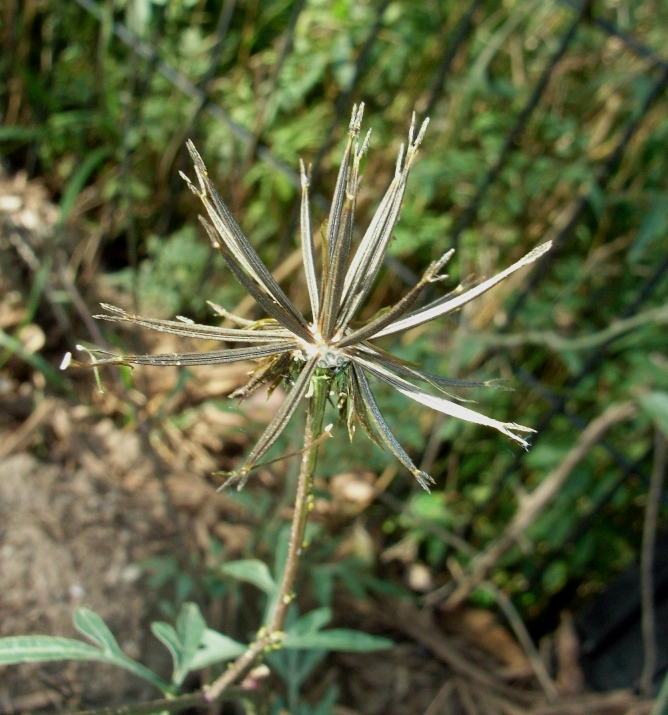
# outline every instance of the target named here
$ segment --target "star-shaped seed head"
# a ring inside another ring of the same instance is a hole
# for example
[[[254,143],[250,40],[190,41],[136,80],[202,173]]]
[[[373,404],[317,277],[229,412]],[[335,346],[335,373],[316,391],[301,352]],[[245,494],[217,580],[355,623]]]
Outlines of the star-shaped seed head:
[[[454,251],[450,250],[428,266],[420,280],[400,301],[363,323],[355,322],[378,277],[395,226],[398,221],[408,178],[429,122],[425,120],[416,133],[416,120],[413,114],[406,147],[400,149],[393,178],[361,240],[354,246],[353,233],[356,203],[360,185],[360,164],[369,147],[370,130],[360,144],[360,135],[364,105],[354,106],[344,153],[320,247],[315,246],[311,224],[309,200],[309,173],[301,162],[301,240],[304,269],[310,304],[310,319],[300,312],[266,267],[212,184],[204,162],[191,141],[186,144],[195,166],[196,182],[181,174],[204,208],[207,216],[199,218],[214,248],[220,252],[233,274],[269,317],[255,322],[233,315],[211,303],[215,312],[237,326],[228,328],[200,325],[181,317],[171,321],[145,318],[104,303],[105,314],[94,316],[107,321],[132,323],[161,332],[243,346],[214,351],[157,355],[133,355],[95,360],[95,364],[183,366],[253,361],[257,364],[247,384],[231,393],[235,397],[247,397],[265,384],[273,387],[283,381],[291,386],[281,406],[239,469],[230,474],[227,482],[242,486],[286,427],[301,401],[312,394],[312,380],[325,380],[351,435],[356,422],[374,442],[389,449],[427,491],[434,479],[419,469],[397,440],[378,408],[369,381],[370,376],[393,387],[405,396],[446,415],[497,429],[524,447],[529,445],[521,434],[535,431],[526,426],[495,420],[453,401],[444,388],[455,385],[472,386],[490,384],[455,380],[424,372],[384,351],[373,342],[377,338],[398,333],[456,311],[550,249],[550,241],[539,246],[501,273],[467,290],[460,286],[446,295],[421,305],[419,300],[426,286],[447,278],[441,273]]]

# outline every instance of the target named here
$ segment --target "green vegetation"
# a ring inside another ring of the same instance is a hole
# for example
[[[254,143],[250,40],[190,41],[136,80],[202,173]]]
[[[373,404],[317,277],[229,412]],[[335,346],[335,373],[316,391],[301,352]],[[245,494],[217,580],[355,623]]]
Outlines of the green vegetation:
[[[215,257],[196,219],[199,208],[177,172],[192,173],[184,146],[189,137],[199,148],[220,193],[268,267],[279,267],[282,287],[308,313],[309,297],[292,253],[298,248],[299,158],[314,164],[312,223],[319,226],[333,189],[352,102],[366,102],[365,125],[374,127],[358,204],[357,228],[364,230],[392,176],[400,136],[405,137],[412,110],[432,119],[411,178],[383,277],[365,315],[393,303],[409,289],[405,282],[457,243],[446,288],[473,277],[491,276],[552,236],[557,244],[537,282],[527,280],[529,270],[435,325],[418,327],[400,339],[386,338],[388,350],[441,376],[483,381],[501,379],[493,388],[456,390],[491,418],[542,428],[527,453],[489,429],[436,415],[389,390],[375,387],[380,409],[406,451],[437,483],[429,495],[402,469],[392,478],[392,457],[358,434],[349,446],[343,425],[321,447],[315,496],[332,502],[329,479],[348,472],[384,474],[383,489],[404,505],[400,511],[374,500],[364,513],[369,549],[351,555],[347,526],[310,523],[301,583],[312,610],[291,613],[294,634],[325,634],[337,587],[356,595],[408,593],[408,586],[383,570],[378,552],[404,543],[432,575],[434,588],[450,582],[449,559],[466,569],[476,553],[503,537],[522,495],[533,490],[562,465],[587,426],[614,404],[632,402],[638,409],[608,427],[573,466],[556,495],[485,576],[508,594],[527,621],[546,616],[553,598],[574,609],[639,556],[656,425],[665,432],[668,419],[668,273],[665,268],[668,227],[668,117],[665,85],[652,95],[667,70],[668,4],[596,2],[589,21],[566,3],[517,0],[482,2],[441,86],[435,84],[445,49],[469,6],[463,1],[406,2],[249,0],[237,3],[221,44],[221,2],[198,0],[111,0],[88,11],[74,0],[16,3],[3,20],[0,150],[6,169],[40,179],[60,209],[60,218],[38,254],[44,265],[64,261],[92,314],[110,295],[127,310],[168,320],[180,315],[213,325],[210,302],[256,317],[219,255]],[[186,622],[189,613],[200,637],[205,625],[191,598],[239,597],[231,576],[263,589],[259,581],[222,571],[223,553],[206,556],[217,567],[158,561],[147,567],[160,584],[175,589],[164,609],[180,623],[157,626],[174,657],[174,679],[157,687],[175,693],[192,664]],[[36,272],[27,321],[39,322],[38,302],[56,303],[78,327],[34,353],[25,350],[18,330],[0,333],[0,371],[10,357],[43,375],[43,391],[63,395],[73,387],[70,376],[55,371],[62,355],[79,341],[98,342],[79,318],[72,295]],[[251,480],[243,493],[231,495],[258,515],[243,557],[273,563],[283,529],[279,508],[292,500],[295,470],[291,462],[274,465],[285,482],[284,495]],[[185,369],[171,391],[148,396],[156,406],[149,414],[134,405],[115,417],[131,428],[142,421],[158,439],[165,425],[193,425],[203,408],[183,398],[193,375]],[[339,648],[335,636],[272,655],[268,663],[285,682],[291,709],[325,649]],[[221,471],[233,471],[263,429],[233,404],[213,403],[245,420],[243,428],[230,428],[233,448],[210,454]],[[113,636],[91,636],[93,613],[79,613],[77,627],[99,645],[97,659],[113,658]],[[595,20],[608,21],[663,59],[661,66],[604,31]],[[104,324],[100,329],[109,343],[132,353],[137,337]],[[270,454],[299,450],[302,427],[296,419]],[[467,220],[467,210],[500,155],[504,161]],[[545,70],[554,64],[548,83],[534,104],[530,100]],[[527,121],[502,155],[509,134],[527,106]],[[484,587],[467,594],[477,603],[494,606]],[[101,373],[107,390],[131,385],[125,374],[114,388],[110,373]],[[443,531],[468,543],[468,553],[443,539]],[[574,22],[578,25],[562,56],[558,47]],[[344,643],[375,645],[345,630]],[[82,382],[75,383],[81,401],[90,399]],[[658,519],[666,524],[665,498]]]

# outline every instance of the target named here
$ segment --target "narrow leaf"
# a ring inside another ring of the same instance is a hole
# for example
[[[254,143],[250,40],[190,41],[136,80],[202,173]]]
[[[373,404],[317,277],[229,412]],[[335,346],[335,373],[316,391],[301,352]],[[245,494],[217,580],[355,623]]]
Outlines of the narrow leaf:
[[[27,351],[21,341],[0,329],[0,347],[10,351],[44,376],[47,381],[57,388],[64,392],[69,393],[71,389],[56,370],[51,365],[41,354]]]
[[[76,628],[84,635],[100,646],[103,650],[98,652],[102,655],[98,659],[115,665],[129,671],[150,682],[163,692],[169,692],[171,687],[147,668],[124,654],[113,635],[101,617],[88,608],[77,608],[74,614],[73,621]]]
[[[18,636],[12,637],[0,638],[0,665],[7,665],[32,662],[44,662],[64,660],[90,660],[95,661],[106,660],[105,654],[97,648],[78,640],[58,637],[44,636]]]
[[[99,147],[89,153],[81,165],[68,181],[60,201],[60,214],[57,222],[61,225],[67,221],[77,199],[88,179],[95,170],[110,154],[110,150],[105,147]]]
[[[410,170],[416,157],[427,127],[429,120],[424,121],[416,138],[415,136],[415,113],[409,130],[408,145],[405,159],[402,166],[403,154],[403,145],[397,161],[395,176],[372,220],[354,256],[345,278],[343,306],[336,326],[344,332],[362,304],[372,287],[383,262],[392,232],[398,220]]]
[[[257,360],[299,348],[299,344],[293,341],[281,341],[263,345],[217,351],[209,351],[190,353],[184,353],[133,355],[101,359],[94,364],[98,365],[102,364],[125,365],[137,364],[155,366],[188,366],[222,364],[246,360]]]
[[[76,609],[73,619],[74,624],[78,631],[95,643],[106,652],[118,654],[122,652],[115,638],[101,617],[91,610],[84,607]]]
[[[200,339],[206,339],[232,342],[265,343],[275,339],[284,340],[291,337],[290,333],[284,329],[269,330],[261,329],[257,330],[226,328],[196,324],[187,322],[147,318],[131,314],[113,305],[102,303],[102,308],[108,311],[113,315],[99,314],[92,317],[111,322],[132,323],[159,332]]]
[[[309,360],[302,368],[298,378],[274,417],[261,436],[241,468],[232,473],[226,484],[238,482],[240,490],[244,485],[249,473],[272,446],[286,427],[301,400],[305,395],[309,387],[311,378],[315,372],[318,356],[316,355]]]
[[[206,220],[200,217],[200,221],[207,232],[213,245],[221,254],[226,261],[230,269],[241,284],[247,291],[266,312],[294,334],[306,340],[310,340],[311,335],[303,317],[298,320],[282,305],[276,302],[274,297],[263,292],[254,279],[245,272],[242,266],[227,246],[217,241],[214,230]]]
[[[315,260],[315,251],[310,219],[309,200],[309,178],[302,161],[300,159],[300,170],[302,194],[300,217],[300,230],[303,262],[312,313],[313,324],[317,324],[319,315],[319,290]]]
[[[239,560],[222,565],[222,572],[238,580],[250,583],[258,588],[270,596],[274,595],[278,588],[266,564],[260,560],[252,559],[248,560]]]
[[[156,637],[169,650],[173,663],[173,671],[172,680],[176,685],[176,678],[182,658],[182,645],[176,630],[168,623],[160,621],[155,621],[151,623],[151,630]]]
[[[307,330],[307,323],[280,287],[244,234],[208,177],[208,173],[203,161],[192,143],[189,139],[186,145],[193,160],[200,185],[200,190],[196,189],[188,179],[182,174],[193,192],[200,198],[225,245],[227,252],[234,256],[235,262],[240,263],[253,278],[257,285],[281,306],[297,325]],[[212,239],[213,243],[223,248],[218,242]]]
[[[207,667],[211,665],[233,659],[245,652],[247,646],[232,639],[214,630],[206,628],[204,632],[197,651],[190,662],[190,670],[196,670]]]
[[[446,399],[432,395],[419,388],[377,364],[363,358],[358,355],[352,358],[367,370],[381,379],[406,396],[418,402],[423,405],[455,418],[494,428],[511,438],[526,448],[530,447],[526,440],[512,431],[527,432],[535,432],[535,430],[515,423],[498,421],[475,411]]]
[[[175,685],[180,685],[187,674],[192,668],[192,661],[199,648],[202,638],[206,628],[206,623],[198,607],[195,603],[185,603],[182,607],[177,620],[177,625],[176,629],[182,646],[182,651],[178,669],[174,677],[174,681]]]
[[[105,662],[122,668],[148,681],[164,694],[173,692],[171,686],[148,669],[119,652],[118,654],[105,652],[95,647],[74,639],[46,636],[18,636],[16,637],[0,638],[0,665],[6,665],[33,662],[49,662],[65,660],[75,660]]]
[[[320,607],[302,616],[288,628],[286,632],[297,636],[312,632],[318,631],[330,622],[332,618],[332,612],[331,608],[325,607]]]
[[[345,336],[336,346],[342,348],[370,339],[380,332],[383,328],[397,319],[407,311],[415,302],[426,285],[436,279],[439,271],[444,266],[454,253],[454,249],[451,249],[438,260],[432,263],[425,272],[419,282],[397,303],[391,308],[359,329]]]
[[[321,649],[331,651],[364,652],[383,650],[393,647],[394,643],[386,638],[370,635],[362,632],[346,629],[332,629],[324,631],[319,631],[297,635],[287,631],[282,646],[287,649]]]

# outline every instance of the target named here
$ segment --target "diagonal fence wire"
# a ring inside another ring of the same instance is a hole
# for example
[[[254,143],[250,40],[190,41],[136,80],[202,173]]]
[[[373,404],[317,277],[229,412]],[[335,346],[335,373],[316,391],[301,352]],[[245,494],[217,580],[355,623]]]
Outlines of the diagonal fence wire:
[[[444,44],[444,51],[429,93],[424,112],[425,116],[431,116],[437,102],[445,87],[447,77],[451,70],[453,62],[460,48],[469,36],[473,28],[473,21],[474,17],[483,4],[484,0],[473,0],[452,31]]]
[[[184,75],[159,56],[156,50],[138,37],[123,23],[114,21],[112,30],[114,35],[129,47],[133,49],[139,57],[155,65],[158,72],[183,94],[198,103],[202,103],[204,111],[227,128],[234,137],[246,144],[252,141],[252,133],[232,119],[227,112],[218,105],[208,101],[206,93]],[[269,164],[272,168],[280,173],[297,188],[301,187],[298,173],[272,153],[269,148],[259,145],[256,151],[258,157]],[[73,0],[78,4],[99,22],[103,21],[104,9],[94,0]]]
[[[656,53],[656,51],[639,42],[633,37],[619,28],[614,23],[607,19],[591,13],[587,16],[587,21],[608,36],[617,38],[626,47],[640,57],[648,61],[653,65],[664,69],[668,69],[668,61]],[[574,0],[558,0],[561,4],[577,10],[579,4]]]
[[[538,106],[541,99],[556,68],[559,64],[573,41],[584,17],[588,14],[592,0],[586,0],[564,34],[556,50],[549,60],[526,103],[519,113],[513,126],[507,135],[497,158],[495,162],[485,175],[479,184],[473,197],[456,221],[452,231],[451,238],[453,246],[457,248],[462,234],[476,218],[482,201],[490,187],[500,174],[512,152],[517,148],[519,140],[527,124]]]

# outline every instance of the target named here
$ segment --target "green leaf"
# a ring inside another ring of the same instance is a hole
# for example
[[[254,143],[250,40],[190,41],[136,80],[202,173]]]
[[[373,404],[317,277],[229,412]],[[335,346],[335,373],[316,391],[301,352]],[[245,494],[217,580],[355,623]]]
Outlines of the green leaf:
[[[222,568],[222,572],[238,580],[250,583],[271,596],[277,592],[278,588],[266,564],[260,560],[251,559],[247,560],[241,560],[225,564]]]
[[[206,667],[213,664],[230,660],[242,654],[248,647],[214,630],[206,628],[203,634],[197,651],[194,655],[190,663],[190,670],[195,670]]]
[[[569,571],[568,564],[560,559],[551,563],[545,570],[542,577],[542,585],[549,594],[555,594],[562,590],[568,581]]]
[[[43,662],[63,660],[106,660],[105,654],[97,648],[78,640],[57,637],[43,636],[18,636],[12,637],[0,638],[0,665],[6,665],[33,662]]]
[[[302,634],[286,633],[283,643],[283,648],[308,649],[319,649],[335,651],[363,652],[390,649],[394,644],[391,640],[348,629],[331,629],[324,631],[320,631]]]
[[[328,689],[320,702],[314,707],[310,709],[310,715],[329,715],[332,711],[338,700],[339,693],[339,689],[337,685],[333,683]]]
[[[151,622],[151,630],[158,640],[162,642],[169,651],[172,657],[173,663],[173,681],[175,681],[181,658],[182,645],[175,629],[168,623],[160,621]]]
[[[113,635],[101,617],[89,609],[85,608],[80,608],[75,611],[73,620],[75,626],[81,633],[100,646],[103,651],[95,651],[101,655],[97,659],[113,664],[149,681],[164,693],[172,692],[172,688],[147,668],[124,654]]]
[[[664,678],[656,699],[651,711],[650,715],[668,715],[668,672]]]
[[[330,566],[328,565],[321,567],[314,567],[310,575],[313,592],[314,596],[318,603],[323,605],[332,603],[334,584],[334,573]]]
[[[297,636],[318,631],[330,622],[332,618],[332,612],[330,608],[326,607],[322,607],[314,610],[302,616],[287,629],[286,632]]]
[[[78,631],[98,645],[105,653],[123,654],[115,638],[100,616],[88,608],[81,607],[76,610],[73,618],[74,624]]]
[[[197,605],[193,603],[184,603],[176,620],[176,629],[162,621],[154,621],[151,625],[151,629],[156,638],[164,645],[171,654],[174,665],[172,677],[172,683],[179,687],[190,671],[194,669],[193,660],[200,646],[206,627],[206,623]]]
[[[0,665],[6,665],[33,662],[48,662],[64,660],[76,660],[105,662],[122,668],[148,681],[165,694],[173,693],[172,688],[151,671],[122,653],[111,653],[74,639],[46,636],[17,636],[15,637],[0,638]]]
[[[640,405],[644,412],[654,420],[664,436],[668,438],[668,393],[661,391],[655,391],[643,394],[638,399]]]
[[[193,603],[185,603],[182,607],[178,617],[176,630],[182,647],[179,665],[174,675],[174,684],[180,685],[191,668],[191,663],[198,649],[206,628],[206,623],[197,605]]]
[[[39,138],[45,134],[44,129],[38,126],[34,127],[12,126],[14,127],[0,127],[0,142],[11,141],[28,141]]]

